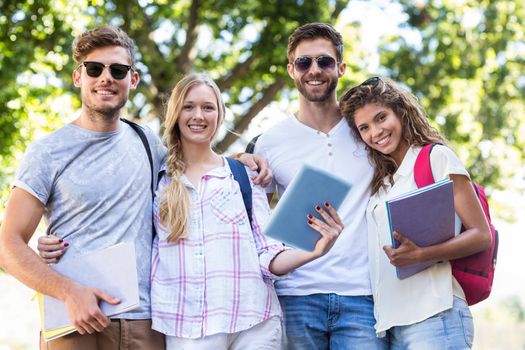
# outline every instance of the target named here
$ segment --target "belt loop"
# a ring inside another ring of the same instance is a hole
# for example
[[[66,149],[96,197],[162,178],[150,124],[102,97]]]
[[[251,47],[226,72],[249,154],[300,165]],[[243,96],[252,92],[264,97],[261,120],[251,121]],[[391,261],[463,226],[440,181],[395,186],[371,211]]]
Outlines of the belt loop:
[[[119,319],[120,325],[120,337],[121,335],[120,344],[121,342],[120,350],[128,350],[129,348],[129,324],[127,320],[125,319]]]

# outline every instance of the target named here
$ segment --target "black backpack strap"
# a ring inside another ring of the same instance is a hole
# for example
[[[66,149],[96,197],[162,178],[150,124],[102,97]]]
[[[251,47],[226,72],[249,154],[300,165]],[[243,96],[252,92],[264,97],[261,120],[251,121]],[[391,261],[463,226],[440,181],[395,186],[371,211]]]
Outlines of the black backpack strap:
[[[239,184],[243,199],[243,200],[251,227],[253,228],[252,219],[252,190],[246,169],[242,163],[236,160],[229,158],[225,158],[228,162],[234,178]]]
[[[256,136],[248,143],[248,145],[246,146],[245,153],[248,153],[253,154],[254,152],[255,146],[258,139],[262,134],[260,134]]]
[[[142,142],[148,157],[149,162],[150,166],[151,178],[151,183],[150,185],[152,194],[153,197],[155,192],[154,179],[154,172],[153,159],[150,146],[146,136],[141,126],[129,120],[121,118],[121,122],[122,121],[130,126],[138,135]]]
[[[151,179],[150,188],[152,196],[152,201],[155,195],[154,172],[153,159],[151,149],[147,137],[143,131],[141,126],[127,119],[121,118],[120,120],[125,123],[129,125],[138,135],[141,140],[147,154],[150,166]],[[156,230],[154,224],[152,220],[152,234],[153,232],[152,238],[156,237]],[[161,177],[159,173],[159,181]]]

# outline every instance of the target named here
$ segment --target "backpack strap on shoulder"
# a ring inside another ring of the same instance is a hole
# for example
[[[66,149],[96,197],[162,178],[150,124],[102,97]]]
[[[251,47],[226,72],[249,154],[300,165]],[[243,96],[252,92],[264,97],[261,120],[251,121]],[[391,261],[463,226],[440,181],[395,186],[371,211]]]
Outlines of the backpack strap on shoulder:
[[[251,227],[253,227],[252,222],[252,190],[251,186],[246,169],[242,163],[234,159],[226,158],[232,172],[234,178],[239,184],[243,199],[243,200]]]
[[[150,166],[151,180],[150,184],[150,188],[152,196],[152,201],[155,196],[155,191],[156,187],[154,181],[154,170],[153,159],[151,149],[147,137],[143,131],[141,126],[127,119],[121,118],[120,120],[125,123],[129,125],[138,135],[142,143],[147,154]],[[152,221],[152,238],[156,237],[156,231],[154,223]],[[158,181],[160,181],[162,174],[158,174],[158,180],[156,185],[158,185]]]
[[[254,152],[256,143],[258,139],[262,134],[260,134],[256,136],[248,143],[248,145],[246,146],[245,153],[248,153],[253,154]]]
[[[141,140],[147,154],[150,166],[151,177],[151,181],[150,185],[152,194],[153,197],[155,192],[154,177],[154,172],[153,159],[150,146],[146,136],[144,132],[141,127],[137,124],[129,120],[122,118],[120,120],[125,123],[129,125],[138,135]]]
[[[429,185],[435,182],[432,171],[430,160],[430,154],[433,148],[437,144],[427,144],[422,148],[417,156],[414,166],[414,179],[417,186],[419,188]]]

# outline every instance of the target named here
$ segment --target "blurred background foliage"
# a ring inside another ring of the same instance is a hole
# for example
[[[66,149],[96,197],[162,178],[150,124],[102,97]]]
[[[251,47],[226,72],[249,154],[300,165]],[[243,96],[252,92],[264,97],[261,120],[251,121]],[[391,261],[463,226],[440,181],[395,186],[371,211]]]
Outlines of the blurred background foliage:
[[[420,98],[428,113],[467,161],[469,169],[480,183],[504,187],[517,170],[510,165],[522,164],[525,141],[524,105],[525,87],[525,22],[525,1],[430,1],[426,3],[402,0],[402,4],[408,16],[407,25],[417,29],[420,42],[413,46],[401,37],[390,38],[388,44],[382,47],[381,64],[387,68],[392,78],[406,83]]]
[[[128,117],[143,123],[163,118],[165,101],[173,85],[185,74],[192,71],[206,71],[218,82],[230,111],[226,126],[237,133],[225,133],[217,143],[217,150],[226,151],[249,126],[255,116],[279,99],[294,99],[293,83],[286,73],[286,55],[287,37],[298,25],[309,22],[327,22],[335,24],[345,38],[345,58],[348,68],[338,93],[372,75],[379,74],[401,82],[419,97],[433,124],[446,135],[477,181],[494,189],[512,187],[523,192],[525,129],[525,40],[525,2],[511,0],[451,1],[435,0],[404,0],[378,1],[380,7],[397,6],[404,16],[398,30],[383,36],[374,54],[379,54],[378,66],[370,66],[371,53],[366,50],[359,27],[366,21],[374,21],[374,17],[363,14],[358,19],[347,22],[342,20],[349,5],[358,0],[244,0],[183,0],[179,1],[123,0],[30,0],[25,2],[0,0],[0,188],[3,204],[7,197],[8,187],[19,160],[29,142],[71,120],[81,104],[70,80],[75,65],[70,57],[72,39],[87,28],[103,24],[119,25],[136,41],[138,52],[137,67],[143,79],[127,106]]]

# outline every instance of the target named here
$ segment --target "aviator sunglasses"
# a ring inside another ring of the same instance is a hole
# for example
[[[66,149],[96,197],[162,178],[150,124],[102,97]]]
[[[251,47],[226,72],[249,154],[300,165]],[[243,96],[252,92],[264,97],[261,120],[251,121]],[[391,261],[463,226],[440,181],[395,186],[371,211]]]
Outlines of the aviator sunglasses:
[[[306,72],[311,66],[314,59],[316,61],[317,65],[320,69],[325,71],[329,71],[334,69],[336,65],[336,60],[330,56],[322,55],[317,57],[305,56],[300,56],[296,58],[293,64],[296,70],[300,72]]]
[[[133,70],[133,67],[129,65],[119,64],[116,63],[108,65],[98,62],[89,61],[85,61],[80,64],[77,68],[83,66],[86,68],[86,72],[88,76],[96,78],[100,76],[105,68],[108,67],[111,75],[114,79],[121,80],[125,78],[129,70]]]

